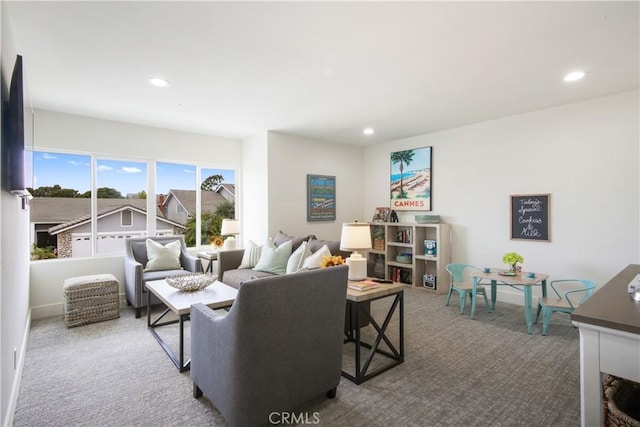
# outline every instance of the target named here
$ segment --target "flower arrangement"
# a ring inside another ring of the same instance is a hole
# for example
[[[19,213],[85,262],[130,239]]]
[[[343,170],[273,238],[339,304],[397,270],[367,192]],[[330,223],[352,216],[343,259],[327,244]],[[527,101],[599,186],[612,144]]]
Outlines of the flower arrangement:
[[[505,254],[502,258],[502,262],[511,266],[511,270],[515,272],[517,268],[517,263],[522,263],[524,262],[524,258],[522,256],[515,252],[510,252]]]
[[[329,267],[334,266],[341,265],[345,263],[345,261],[342,257],[342,256],[337,255],[339,256],[327,256],[323,257],[321,265],[321,267]]]
[[[223,246],[224,242],[224,238],[220,236],[211,236],[209,240],[209,243],[219,249],[220,248]]]

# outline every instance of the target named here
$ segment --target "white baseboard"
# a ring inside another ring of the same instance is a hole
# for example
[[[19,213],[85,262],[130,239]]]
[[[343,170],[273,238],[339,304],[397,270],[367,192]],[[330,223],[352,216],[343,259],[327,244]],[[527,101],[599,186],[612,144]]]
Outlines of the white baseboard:
[[[43,305],[35,307],[31,307],[31,315],[34,320],[53,317],[64,316],[64,303],[58,303]],[[124,293],[119,294],[119,303],[120,309],[126,306],[126,297]]]
[[[7,407],[6,416],[2,424],[4,426],[12,426],[13,424],[14,418],[21,381],[26,353],[30,329],[31,319],[31,312],[30,310],[26,321],[25,330],[22,343],[19,354],[17,355],[16,366],[14,373],[13,384]]]

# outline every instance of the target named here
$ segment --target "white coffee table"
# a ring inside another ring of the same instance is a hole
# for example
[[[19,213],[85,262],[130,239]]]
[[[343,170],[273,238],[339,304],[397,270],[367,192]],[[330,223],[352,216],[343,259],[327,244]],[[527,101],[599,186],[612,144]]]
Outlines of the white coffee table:
[[[189,320],[191,304],[202,303],[213,309],[230,307],[236,298],[237,290],[217,280],[203,290],[192,292],[182,292],[168,284],[164,280],[146,282],[147,294],[147,325],[149,330],[179,370],[183,372],[190,369],[190,360],[184,361],[184,321]],[[165,341],[160,337],[155,328],[175,323],[179,323],[180,342],[179,347],[179,356],[178,358]],[[151,321],[151,294],[155,295],[168,308],[156,319]],[[178,320],[160,322],[163,317],[171,311],[178,316]]]

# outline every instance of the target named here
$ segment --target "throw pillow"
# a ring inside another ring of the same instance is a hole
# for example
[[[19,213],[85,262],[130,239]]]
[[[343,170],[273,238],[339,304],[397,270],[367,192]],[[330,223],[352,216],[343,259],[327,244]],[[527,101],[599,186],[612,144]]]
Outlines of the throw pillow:
[[[286,273],[292,273],[298,271],[302,268],[304,261],[307,257],[311,255],[310,251],[307,247],[307,241],[303,241],[299,248],[295,250],[289,258],[286,268]]]
[[[277,274],[284,274],[286,271],[287,262],[292,252],[292,245],[291,241],[287,241],[276,248],[274,244],[271,241],[264,245],[260,259],[257,264],[253,269],[257,271],[262,271]]]
[[[172,241],[164,245],[148,238],[146,241],[147,255],[148,261],[143,271],[157,271],[182,269],[180,262],[181,244],[179,240]]]
[[[250,269],[255,267],[260,259],[262,252],[263,246],[259,246],[254,242],[250,240],[249,243],[249,247],[245,248],[245,249],[241,263],[238,269]]]
[[[292,251],[297,250],[302,243],[302,242],[307,240],[307,237],[297,237],[291,236],[286,234],[280,231],[273,237],[273,242],[277,248],[283,243],[290,241],[292,242]]]
[[[330,256],[332,255],[327,245],[324,245],[314,253],[309,256],[304,260],[303,264],[303,268],[312,269],[321,267],[322,261],[325,256]]]

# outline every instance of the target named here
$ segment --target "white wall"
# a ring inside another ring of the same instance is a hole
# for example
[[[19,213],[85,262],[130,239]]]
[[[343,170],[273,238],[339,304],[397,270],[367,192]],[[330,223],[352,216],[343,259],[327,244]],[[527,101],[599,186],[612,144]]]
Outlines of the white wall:
[[[28,211],[22,210],[21,199],[2,189],[0,193],[0,234],[2,238],[0,244],[0,408],[0,422],[4,425],[11,425],[18,391],[26,346],[26,337],[30,323],[29,312],[29,222]],[[2,99],[4,102],[16,56],[10,25],[2,3],[0,7],[0,31],[2,43],[0,48],[1,68]]]
[[[244,243],[242,247],[246,247],[248,241],[252,240],[260,245],[268,235],[268,203],[269,199],[268,186],[267,141],[267,132],[242,140],[242,169],[240,191],[240,205],[242,215],[240,240]]]
[[[331,240],[340,240],[342,222],[363,221],[370,219],[362,216],[363,195],[363,149],[359,146],[337,144],[324,141],[306,139],[277,132],[268,132],[268,176],[269,236],[273,236],[280,230],[290,235],[299,236],[314,234],[320,239]],[[307,222],[306,200],[307,196],[307,174],[329,175],[336,177],[336,220],[327,222]]]
[[[389,206],[389,157],[391,152],[433,145],[433,214],[438,214],[453,227],[452,262],[466,262],[480,266],[501,266],[501,257],[505,252],[516,251],[525,257],[524,270],[550,273],[553,278],[593,278],[601,286],[626,265],[640,262],[639,161],[638,91],[634,91],[463,127],[365,148],[365,168],[364,204],[365,214],[373,215],[375,206]],[[509,212],[510,194],[551,193],[551,242],[517,241],[509,240]],[[401,219],[413,220],[415,212],[401,213]],[[507,289],[501,289],[503,298],[510,298]]]

